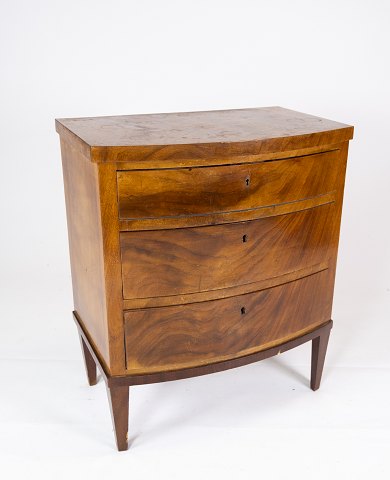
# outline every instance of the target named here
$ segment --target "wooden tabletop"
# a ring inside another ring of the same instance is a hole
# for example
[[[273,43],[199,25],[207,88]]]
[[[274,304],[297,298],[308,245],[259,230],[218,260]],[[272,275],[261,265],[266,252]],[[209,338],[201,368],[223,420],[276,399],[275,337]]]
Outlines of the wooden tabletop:
[[[297,146],[304,148],[331,143],[337,143],[351,139],[353,134],[353,127],[341,123],[279,107],[194,112],[95,117],[56,119],[56,130],[60,135],[76,142],[93,161],[129,161],[134,156],[166,156],[169,147],[168,155],[185,156],[226,155],[265,153],[269,151],[285,150]]]

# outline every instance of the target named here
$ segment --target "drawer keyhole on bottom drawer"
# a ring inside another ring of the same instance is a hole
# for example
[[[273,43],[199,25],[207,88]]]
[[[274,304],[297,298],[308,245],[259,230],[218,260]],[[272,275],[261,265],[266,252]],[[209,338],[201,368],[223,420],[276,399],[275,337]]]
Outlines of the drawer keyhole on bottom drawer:
[[[248,237],[245,233],[245,235],[243,235],[242,239],[243,243],[246,243],[248,239]]]
[[[241,313],[243,316],[246,312],[246,308],[245,307],[241,307]]]

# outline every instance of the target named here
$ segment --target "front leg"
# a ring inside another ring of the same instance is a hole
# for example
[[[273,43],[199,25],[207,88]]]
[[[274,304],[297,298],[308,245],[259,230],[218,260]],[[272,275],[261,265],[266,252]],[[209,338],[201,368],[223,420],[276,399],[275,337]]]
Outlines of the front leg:
[[[110,406],[113,424],[117,447],[120,452],[128,449],[128,427],[129,405],[129,386],[107,386],[107,390]]]
[[[324,364],[328,343],[331,327],[331,326],[325,330],[320,335],[312,340],[312,347],[311,370],[311,381],[310,386],[313,391],[318,390],[320,386],[321,380]]]

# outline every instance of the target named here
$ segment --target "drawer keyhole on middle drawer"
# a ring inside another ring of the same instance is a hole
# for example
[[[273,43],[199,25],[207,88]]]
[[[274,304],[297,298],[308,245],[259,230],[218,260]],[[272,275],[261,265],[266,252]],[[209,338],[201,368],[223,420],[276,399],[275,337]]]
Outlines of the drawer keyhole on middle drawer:
[[[248,238],[247,234],[244,234],[242,238],[243,243],[246,243],[248,239]]]
[[[246,312],[246,308],[245,307],[241,307],[241,313],[243,316]]]
[[[250,178],[248,176],[245,181],[247,187],[248,185],[249,187],[250,182]]]

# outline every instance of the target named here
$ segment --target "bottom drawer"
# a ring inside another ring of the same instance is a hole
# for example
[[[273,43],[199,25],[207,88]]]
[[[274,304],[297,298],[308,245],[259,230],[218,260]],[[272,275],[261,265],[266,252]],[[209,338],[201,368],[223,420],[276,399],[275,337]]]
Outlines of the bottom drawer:
[[[174,370],[208,364],[242,356],[283,343],[308,331],[329,320],[331,315],[332,286],[329,271],[325,271],[285,284],[257,292],[223,299],[183,305],[133,310],[124,312],[125,324],[127,367],[130,373],[144,373]]]

